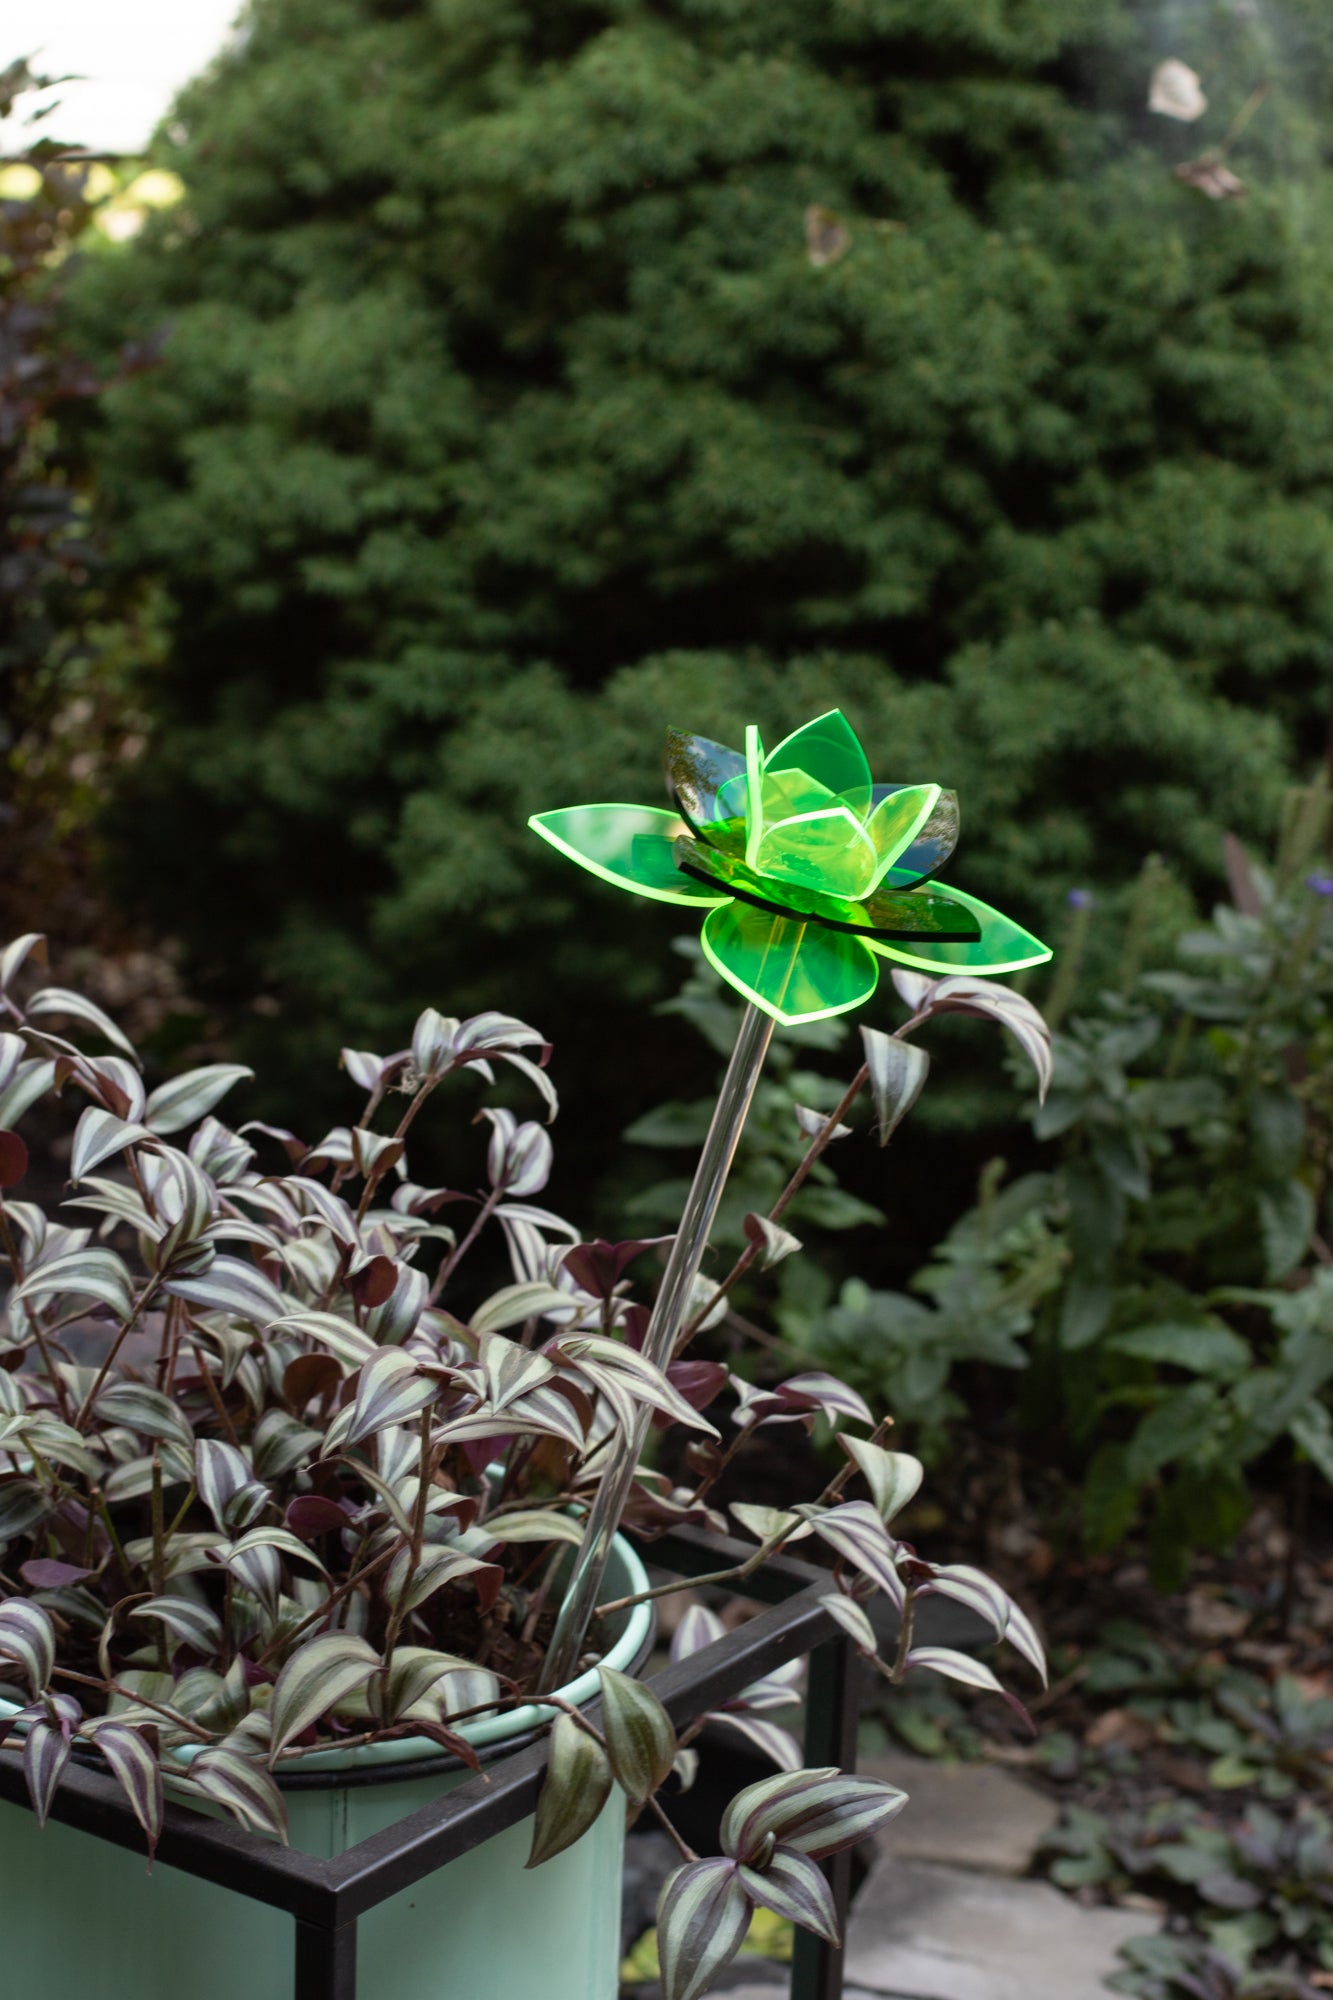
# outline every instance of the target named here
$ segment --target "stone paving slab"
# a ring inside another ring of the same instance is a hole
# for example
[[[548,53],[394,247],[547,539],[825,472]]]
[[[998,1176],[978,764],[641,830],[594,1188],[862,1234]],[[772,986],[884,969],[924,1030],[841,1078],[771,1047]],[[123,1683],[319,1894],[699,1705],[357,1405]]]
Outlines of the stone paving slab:
[[[1049,1884],[985,1876],[887,1854],[882,1856],[858,1895],[849,1925],[846,1971],[847,1987],[901,2000],[1085,2000],[1108,2000],[1104,1979],[1118,1968],[1118,1948],[1129,1939],[1156,1931],[1156,1923],[1142,1913],[1083,1907]]]
[[[983,1763],[946,1763],[895,1751],[860,1759],[860,1773],[883,1779],[909,1793],[910,1804],[876,1836],[879,1851],[912,1860],[1011,1875],[1025,1875],[1040,1844],[1060,1816],[1057,1804],[1006,1770]]]

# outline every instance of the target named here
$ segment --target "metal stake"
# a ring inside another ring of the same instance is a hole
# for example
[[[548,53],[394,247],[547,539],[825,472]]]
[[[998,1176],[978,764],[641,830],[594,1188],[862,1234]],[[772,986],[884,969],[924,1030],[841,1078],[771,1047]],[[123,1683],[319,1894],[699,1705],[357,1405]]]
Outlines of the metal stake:
[[[774,1029],[774,1019],[751,1004],[746,1009],[642,1347],[646,1358],[665,1370],[688,1311],[693,1286]],[[560,1688],[574,1678],[610,1549],[634,1477],[651,1415],[644,1409],[617,1462],[599,1484],[546,1658],[540,1689],[545,1692]]]

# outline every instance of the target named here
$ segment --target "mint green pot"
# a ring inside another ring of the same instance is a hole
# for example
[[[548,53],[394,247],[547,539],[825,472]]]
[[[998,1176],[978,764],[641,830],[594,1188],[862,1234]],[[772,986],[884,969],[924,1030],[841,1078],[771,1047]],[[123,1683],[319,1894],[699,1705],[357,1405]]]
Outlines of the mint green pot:
[[[295,1928],[288,1915],[159,1863],[149,1875],[143,1850],[127,1850],[52,1821],[40,1832],[29,1810],[0,1802],[0,1993],[4,2000],[292,2000]],[[573,1847],[535,1871],[525,1871],[532,1821],[523,1821],[364,1915],[358,1925],[357,2000],[616,2000],[625,1818],[622,1799],[615,1791],[596,1823]],[[425,1738],[305,1759],[301,1768],[324,1767],[335,1783],[288,1793],[292,1846],[329,1859],[443,1795],[467,1777],[466,1771],[394,1776],[394,1765],[439,1753]],[[550,1711],[527,1708],[460,1726],[475,1745],[495,1748],[527,1732]],[[606,1662],[627,1672],[643,1657],[652,1633],[651,1605],[631,1610]],[[642,1565],[629,1545],[618,1540],[607,1575],[607,1596],[631,1595],[648,1588]],[[566,1687],[565,1698],[584,1704],[599,1692],[594,1671]],[[350,1765],[383,1773],[372,1782],[338,1786],[335,1774]]]

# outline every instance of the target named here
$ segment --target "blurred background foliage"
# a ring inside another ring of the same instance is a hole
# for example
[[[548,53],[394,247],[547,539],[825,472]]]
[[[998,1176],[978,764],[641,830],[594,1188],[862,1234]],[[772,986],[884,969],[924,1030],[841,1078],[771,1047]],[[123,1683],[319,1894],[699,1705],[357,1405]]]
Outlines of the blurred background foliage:
[[[662,1146],[694,1131],[721,1001],[695,966],[680,1000],[662,912],[598,894],[525,834],[529,811],[590,798],[654,799],[667,722],[729,740],[843,705],[885,779],[933,777],[963,794],[958,879],[1065,947],[1033,995],[1063,1017],[1059,1090],[1032,1129],[976,1027],[946,1023],[911,1174],[851,1143],[804,1218],[836,1239],[780,1270],[782,1338],[874,1381],[929,1444],[985,1381],[996,1418],[1092,1472],[1083,1526],[1095,1537],[1152,1518],[1160,1535],[1225,1531],[1246,1457],[1294,1447],[1290,1421],[1236,1403],[1255,1369],[1313,1382],[1282,1306],[1323,1263],[1326,1115],[1283,1051],[1317,1065],[1328,1033],[1321,812],[1283,806],[1328,761],[1333,740],[1333,14],[1307,0],[253,0],[236,37],[165,122],[153,158],[184,190],[123,241],[64,259],[84,215],[66,202],[61,256],[25,283],[98,390],[41,406],[25,442],[79,500],[98,560],[88,587],[40,586],[48,708],[27,724],[8,656],[12,827],[50,825],[24,793],[70,714],[95,718],[95,795],[109,911],[173,942],[187,988],[231,1047],[277,1080],[264,1109],[311,1128],[331,1107],[319,1080],[340,1041],[392,1047],[419,1006],[510,1008],[551,1034],[563,1090],[560,1200],[601,1229],[663,1225]],[[756,1203],[794,1143],[788,1100],[820,1105],[853,1061],[837,1028],[785,1054],[750,1148]],[[1192,65],[1208,102],[1196,118],[1149,111],[1148,76],[1167,57]],[[1225,833],[1279,858],[1258,891],[1224,875]],[[630,1123],[640,1146],[627,1173],[611,1136]],[[1168,1333],[1205,1327],[1197,1368]],[[868,1018],[897,1019],[887,981]]]

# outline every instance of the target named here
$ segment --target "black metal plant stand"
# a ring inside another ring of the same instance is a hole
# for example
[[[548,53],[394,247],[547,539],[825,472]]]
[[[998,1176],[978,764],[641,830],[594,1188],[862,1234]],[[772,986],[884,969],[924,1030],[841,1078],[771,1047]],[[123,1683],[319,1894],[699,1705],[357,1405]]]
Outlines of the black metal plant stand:
[[[446,1795],[329,1860],[311,1856],[170,1804],[156,1855],[159,1862],[290,1913],[296,1931],[293,2000],[356,2000],[358,1917],[532,1814],[548,1756],[544,1737],[469,1779]],[[818,1601],[831,1588],[827,1572],[779,1556],[746,1581],[746,1594],[771,1606],[716,1643],[663,1670],[647,1682],[679,1729],[792,1658],[811,1655],[804,1750],[807,1765],[855,1768],[858,1662],[844,1631]],[[120,1846],[141,1847],[143,1834],[116,1782],[94,1768],[67,1765],[50,1817]],[[650,1546],[653,1563],[685,1578],[745,1561],[754,1547],[682,1530]],[[791,2000],[841,2000],[843,1952],[798,1929],[791,1974]],[[0,1799],[26,1806],[27,1792],[18,1752],[0,1752]],[[848,1851],[825,1863],[844,1935],[852,1858]]]

